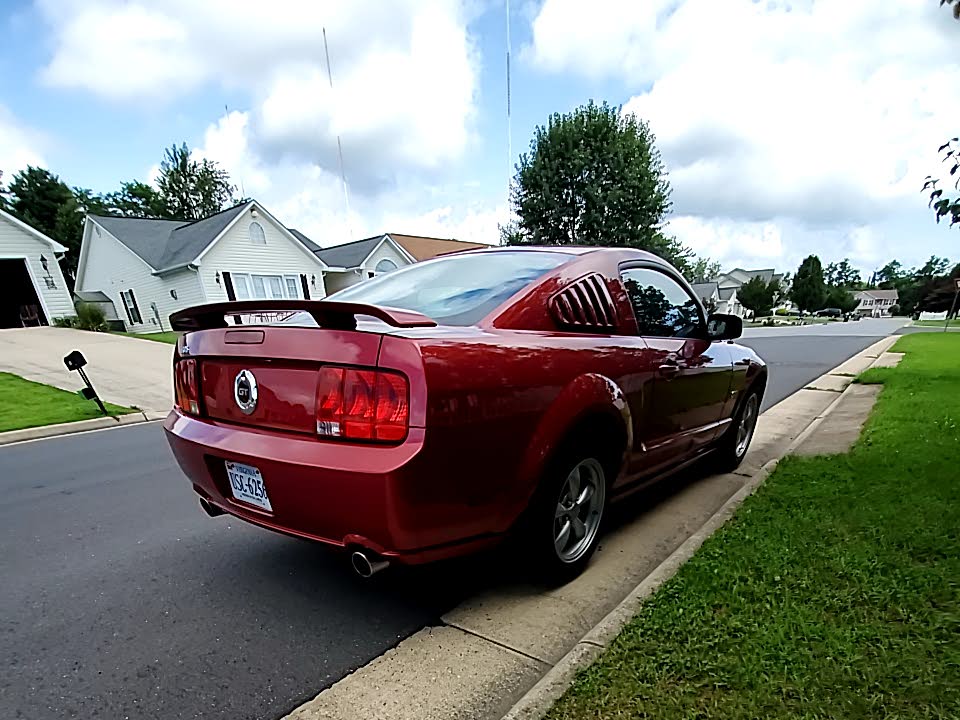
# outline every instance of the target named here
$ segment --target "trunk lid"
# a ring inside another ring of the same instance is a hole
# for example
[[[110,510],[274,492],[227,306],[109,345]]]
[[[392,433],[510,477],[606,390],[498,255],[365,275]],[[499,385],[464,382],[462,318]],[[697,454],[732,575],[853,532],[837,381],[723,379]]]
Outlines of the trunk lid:
[[[323,364],[376,367],[382,334],[366,331],[274,326],[244,330],[214,329],[188,333],[182,341],[181,354],[198,359],[201,403],[204,415],[214,419],[284,431],[316,434],[316,398],[318,371]],[[241,406],[255,387],[256,402]],[[243,378],[238,389],[238,378],[245,371]]]

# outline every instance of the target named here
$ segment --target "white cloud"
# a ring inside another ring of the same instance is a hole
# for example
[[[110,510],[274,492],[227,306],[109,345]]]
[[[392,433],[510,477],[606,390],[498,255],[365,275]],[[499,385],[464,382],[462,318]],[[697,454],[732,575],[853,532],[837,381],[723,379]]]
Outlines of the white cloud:
[[[45,163],[40,149],[44,143],[40,134],[23,125],[6,107],[0,104],[0,172],[3,172],[3,185],[9,184],[13,174],[29,165],[44,167]]]
[[[391,192],[372,196],[352,193],[345,199],[339,174],[291,158],[266,161],[250,149],[250,119],[248,113],[231,112],[206,129],[203,145],[194,150],[195,155],[215,160],[227,170],[234,182],[242,186],[242,193],[260,201],[281,221],[302,231],[321,246],[328,246],[389,231],[460,239],[477,242],[496,243],[498,239],[497,224],[505,221],[507,213],[504,206],[489,207],[481,202],[466,200],[474,188],[435,188],[423,185],[403,187]],[[451,197],[464,201],[450,204]],[[430,210],[421,209],[442,204]]]
[[[133,0],[36,0],[52,32],[53,55],[41,76],[50,86],[85,89],[110,100],[157,107],[213,86],[249,97],[247,140],[251,152],[276,162],[288,157],[337,173],[337,135],[343,143],[349,181],[363,191],[374,191],[395,180],[396,175],[417,173],[429,177],[460,158],[467,147],[477,88],[479,56],[467,31],[468,11],[459,0],[324,0],[275,0],[269,4],[253,0],[168,0],[162,4]],[[327,31],[335,90],[329,87],[323,35]]]
[[[593,0],[588,14],[577,0],[546,0],[532,24],[533,36],[525,55],[543,71],[620,81],[633,95],[624,107],[650,122],[670,173],[676,217],[671,224],[679,238],[728,264],[790,262],[810,252],[821,252],[827,261],[848,254],[866,267],[896,254],[915,264],[933,252],[955,255],[956,240],[935,226],[920,191],[926,174],[940,170],[935,148],[954,131],[960,112],[960,58],[955,51],[960,25],[936,4],[909,0],[789,0],[702,2],[695,0],[657,0],[649,2]]]

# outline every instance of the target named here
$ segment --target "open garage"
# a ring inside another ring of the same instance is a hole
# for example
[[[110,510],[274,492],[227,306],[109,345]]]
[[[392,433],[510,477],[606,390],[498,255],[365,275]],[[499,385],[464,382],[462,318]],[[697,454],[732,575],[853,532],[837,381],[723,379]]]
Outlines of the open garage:
[[[66,252],[65,247],[5,211],[0,211],[0,328],[32,327],[52,324],[56,318],[75,314],[70,293],[60,268],[58,258]]]

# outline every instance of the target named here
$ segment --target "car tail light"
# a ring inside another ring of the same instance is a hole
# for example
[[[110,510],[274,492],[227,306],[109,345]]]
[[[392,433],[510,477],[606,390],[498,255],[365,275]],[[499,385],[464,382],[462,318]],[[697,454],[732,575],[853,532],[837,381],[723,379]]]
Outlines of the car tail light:
[[[177,406],[185,412],[199,416],[199,391],[197,377],[197,364],[195,359],[178,360],[174,367],[175,400]]]
[[[409,382],[403,374],[374,370],[331,367],[324,367],[319,372],[316,407],[316,425],[318,434],[325,437],[392,442],[399,442],[406,436],[409,423]]]

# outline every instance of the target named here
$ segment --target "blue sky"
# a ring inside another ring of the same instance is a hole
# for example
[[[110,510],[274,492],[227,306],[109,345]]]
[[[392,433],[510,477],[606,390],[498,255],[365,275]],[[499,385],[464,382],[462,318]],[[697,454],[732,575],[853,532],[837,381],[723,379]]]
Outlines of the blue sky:
[[[273,0],[205,0],[8,0],[0,5],[0,166],[7,178],[25,162],[40,162],[71,184],[108,192],[127,179],[149,179],[168,144],[185,141],[198,153],[216,160],[280,218],[328,245],[384,230],[495,241],[497,223],[506,219],[505,8],[498,0]],[[931,1],[907,0],[731,0],[727,2],[592,0],[512,0],[513,155],[525,150],[536,125],[591,98],[621,105],[650,122],[670,173],[675,208],[668,229],[699,253],[731,265],[770,266],[790,270],[809,252],[819,253],[826,263],[846,256],[868,271],[896,256],[910,266],[935,253],[957,258],[957,231],[935,226],[919,189],[926,174],[938,170],[937,145],[955,132],[960,100],[956,46],[960,25]],[[328,92],[320,29],[328,30],[336,91]],[[342,139],[350,202],[347,213],[335,155],[337,134]]]

